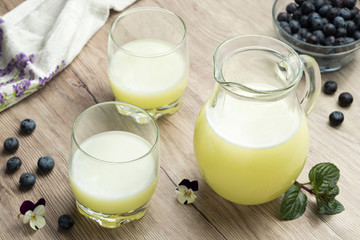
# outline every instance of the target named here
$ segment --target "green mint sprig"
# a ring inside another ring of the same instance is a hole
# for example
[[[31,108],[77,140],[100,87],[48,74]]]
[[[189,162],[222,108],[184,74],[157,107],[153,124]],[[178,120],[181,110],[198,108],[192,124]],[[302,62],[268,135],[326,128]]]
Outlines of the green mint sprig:
[[[282,201],[280,210],[282,219],[285,220],[292,220],[300,217],[306,211],[307,197],[301,190],[301,189],[305,190],[315,197],[319,213],[328,215],[337,214],[344,211],[344,206],[334,198],[339,194],[339,187],[336,185],[340,177],[340,171],[333,163],[319,163],[312,168],[308,174],[310,182],[301,184],[301,183],[296,182],[286,191]],[[305,185],[311,185],[308,187]]]

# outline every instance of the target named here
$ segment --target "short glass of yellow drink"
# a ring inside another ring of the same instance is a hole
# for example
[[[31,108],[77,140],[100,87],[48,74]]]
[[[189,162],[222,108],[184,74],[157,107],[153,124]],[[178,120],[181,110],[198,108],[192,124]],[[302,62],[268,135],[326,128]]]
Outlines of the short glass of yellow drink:
[[[69,166],[70,184],[76,200],[76,204],[80,213],[94,220],[104,227],[114,228],[131,221],[143,217],[147,210],[148,204],[156,188],[159,172],[159,132],[157,124],[153,117],[139,107],[127,103],[115,102],[104,102],[90,107],[79,114],[73,125],[70,157],[69,158]],[[122,115],[118,108],[134,109],[135,114]],[[143,114],[139,122],[139,113]]]
[[[137,8],[129,10],[121,14],[115,19],[110,28],[108,43],[108,76],[112,90],[115,96],[116,100],[133,104],[141,107],[149,112],[155,119],[165,114],[173,114],[179,109],[180,99],[184,92],[187,84],[189,68],[188,65],[188,52],[186,40],[186,26],[182,19],[173,13],[164,9],[150,7],[152,8]]]
[[[314,59],[305,55],[299,55],[287,45],[275,39],[262,36],[239,36],[223,42],[216,50],[214,56],[214,68],[215,86],[212,94],[202,109],[198,117],[194,133],[194,149],[198,167],[205,180],[214,191],[223,197],[233,202],[249,205],[266,203],[276,198],[286,191],[294,182],[303,168],[309,151],[309,135],[306,117],[310,112],[320,92],[321,84],[321,78],[319,68]],[[305,97],[299,99],[296,88],[303,77],[307,80]]]

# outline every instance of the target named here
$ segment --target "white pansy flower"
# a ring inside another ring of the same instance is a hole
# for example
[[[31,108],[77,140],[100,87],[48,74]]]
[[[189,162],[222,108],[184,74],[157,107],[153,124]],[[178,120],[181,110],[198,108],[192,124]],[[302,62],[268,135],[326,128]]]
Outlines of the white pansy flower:
[[[23,223],[26,224],[30,222],[30,226],[35,230],[37,230],[45,226],[46,224],[46,223],[44,216],[46,211],[44,205],[39,205],[32,211],[33,210],[29,210],[24,214]]]

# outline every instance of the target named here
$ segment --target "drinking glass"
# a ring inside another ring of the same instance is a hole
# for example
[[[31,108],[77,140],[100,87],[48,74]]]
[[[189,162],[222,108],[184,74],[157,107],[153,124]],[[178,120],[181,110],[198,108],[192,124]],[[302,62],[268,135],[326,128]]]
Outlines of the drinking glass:
[[[133,104],[138,106],[148,111],[155,119],[165,114],[173,114],[179,109],[180,99],[185,90],[188,79],[188,53],[186,39],[186,28],[185,24],[181,18],[170,11],[159,8],[149,7],[147,8],[136,8],[125,12],[121,14],[115,19],[110,28],[108,43],[108,76],[112,90],[116,100]]]
[[[70,184],[76,200],[76,205],[80,213],[94,220],[104,227],[114,228],[131,221],[143,217],[147,210],[148,204],[156,188],[159,172],[159,131],[156,121],[144,110],[131,104],[119,102],[103,102],[90,107],[79,114],[73,125],[71,141],[71,150],[69,160],[69,166]],[[119,109],[124,108],[132,109],[136,114],[129,114],[123,115]],[[140,112],[143,115],[140,122],[138,117]]]

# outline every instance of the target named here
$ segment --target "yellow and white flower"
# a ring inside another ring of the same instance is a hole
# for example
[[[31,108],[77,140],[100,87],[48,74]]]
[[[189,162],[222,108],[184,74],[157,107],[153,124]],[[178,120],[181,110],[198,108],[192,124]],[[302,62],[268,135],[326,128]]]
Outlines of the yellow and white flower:
[[[193,181],[191,182],[187,179],[183,179],[185,180],[182,180],[176,189],[176,193],[178,194],[178,201],[182,204],[190,204],[194,202],[196,198],[196,196],[194,192],[198,190],[198,183],[197,181]]]
[[[46,222],[44,216],[46,211],[44,205],[39,205],[32,211],[33,210],[28,210],[25,214],[23,219],[23,223],[26,224],[30,222],[30,226],[35,230],[37,230],[45,226],[46,224]]]

